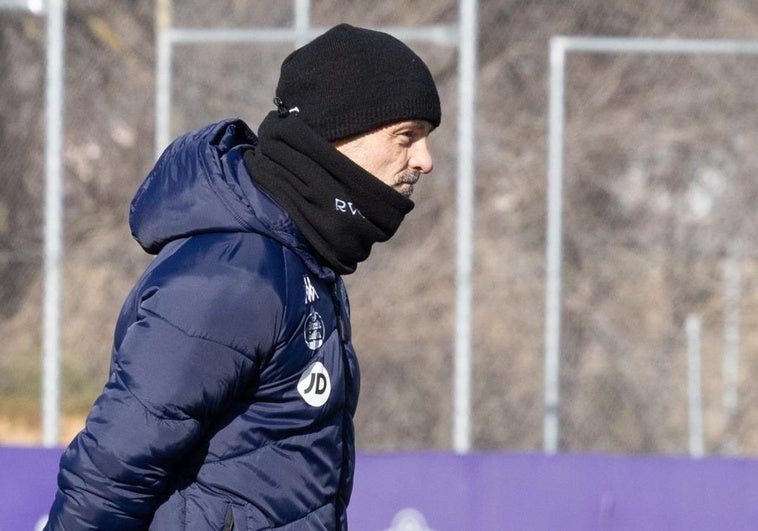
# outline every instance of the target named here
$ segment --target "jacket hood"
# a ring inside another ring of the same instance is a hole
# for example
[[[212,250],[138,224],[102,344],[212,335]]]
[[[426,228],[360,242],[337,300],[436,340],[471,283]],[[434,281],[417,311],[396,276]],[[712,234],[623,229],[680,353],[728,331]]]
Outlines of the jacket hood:
[[[295,251],[314,272],[324,276],[324,268],[317,263],[308,249],[306,241],[289,216],[267,195],[254,185],[245,167],[243,153],[257,145],[257,137],[241,119],[230,119],[206,126],[179,137],[165,150],[138,190],[131,204],[129,222],[132,235],[147,253],[156,254],[171,241],[198,234],[221,232],[255,232],[272,238]]]

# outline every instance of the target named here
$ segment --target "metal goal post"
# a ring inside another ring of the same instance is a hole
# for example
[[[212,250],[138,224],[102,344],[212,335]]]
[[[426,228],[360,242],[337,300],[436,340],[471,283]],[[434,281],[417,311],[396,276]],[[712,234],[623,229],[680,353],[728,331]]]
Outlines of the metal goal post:
[[[456,286],[456,316],[454,352],[452,446],[457,453],[467,453],[471,447],[472,299],[475,159],[477,47],[478,37],[478,0],[458,0],[458,23],[407,27],[399,26],[374,28],[393,35],[402,40],[458,47],[457,215]],[[310,0],[294,0],[294,19],[291,27],[211,28],[183,28],[171,27],[171,0],[159,0],[158,9],[156,80],[155,148],[157,157],[171,140],[170,124],[172,64],[173,47],[180,44],[197,43],[240,43],[289,42],[297,46],[304,44],[328,29],[310,26]]]
[[[758,55],[758,41],[702,39],[562,36],[553,36],[550,41],[549,61],[550,75],[549,79],[548,170],[547,223],[546,234],[546,279],[544,341],[544,399],[543,450],[551,455],[559,450],[559,393],[562,296],[562,242],[563,180],[565,88],[566,57],[569,52],[616,54],[626,53],[639,54],[726,54]],[[737,353],[735,349],[731,358],[723,360],[726,367],[732,368],[724,373],[734,374]]]

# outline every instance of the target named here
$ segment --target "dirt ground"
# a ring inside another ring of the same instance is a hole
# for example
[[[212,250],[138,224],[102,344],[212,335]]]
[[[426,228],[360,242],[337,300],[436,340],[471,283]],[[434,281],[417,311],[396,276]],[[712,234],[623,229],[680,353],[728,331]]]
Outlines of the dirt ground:
[[[38,418],[22,418],[16,417],[0,416],[0,445],[19,446],[36,446],[41,445],[42,435],[41,423]],[[60,443],[61,446],[66,446],[77,433],[81,430],[84,425],[84,415],[75,415],[69,414],[61,416]]]

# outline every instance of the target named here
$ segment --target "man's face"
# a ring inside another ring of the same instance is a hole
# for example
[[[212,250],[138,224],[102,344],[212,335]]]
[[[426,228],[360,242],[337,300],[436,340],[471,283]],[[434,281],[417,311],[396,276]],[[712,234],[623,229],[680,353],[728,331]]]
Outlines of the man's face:
[[[334,143],[335,147],[354,162],[386,184],[406,197],[410,197],[421,174],[427,174],[433,170],[433,161],[427,146],[427,138],[432,128],[431,124],[422,120],[411,120],[391,124],[361,135],[339,140]]]

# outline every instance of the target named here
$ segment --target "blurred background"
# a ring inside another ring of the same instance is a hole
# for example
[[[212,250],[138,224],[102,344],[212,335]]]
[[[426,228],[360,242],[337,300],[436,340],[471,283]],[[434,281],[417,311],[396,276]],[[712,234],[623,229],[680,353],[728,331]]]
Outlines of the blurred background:
[[[571,53],[566,63],[562,327],[559,418],[561,451],[683,454],[689,451],[686,319],[693,315],[699,322],[704,453],[754,456],[758,450],[758,274],[758,227],[755,220],[758,116],[754,111],[758,55],[650,55]],[[473,254],[473,311],[472,450],[539,451],[543,445],[549,39],[556,35],[656,37],[751,40],[758,36],[758,4],[749,0],[480,0],[476,116],[476,177]],[[65,191],[62,314],[62,445],[77,432],[106,379],[114,324],[123,299],[150,259],[131,238],[127,221],[130,199],[155,160],[156,35],[166,16],[154,0],[68,0],[65,23],[65,133],[63,144]],[[430,66],[443,98],[443,123],[430,139],[436,166],[413,195],[417,206],[391,241],[375,247],[371,258],[346,279],[352,306],[354,342],[362,365],[362,394],[356,420],[359,451],[451,448],[455,316],[457,48],[427,43],[410,43]],[[0,6],[0,444],[38,444],[41,437],[40,395],[42,339],[45,107],[45,16]],[[290,44],[182,44],[174,48],[170,136],[221,118],[240,116],[254,128],[270,109],[280,63],[293,48]],[[342,22],[369,27],[456,24],[459,6],[452,0],[382,1],[312,0],[310,24],[324,28]],[[185,28],[280,27],[293,25],[293,2],[244,0],[174,1],[168,24]],[[724,376],[725,353],[738,362],[736,381]]]

